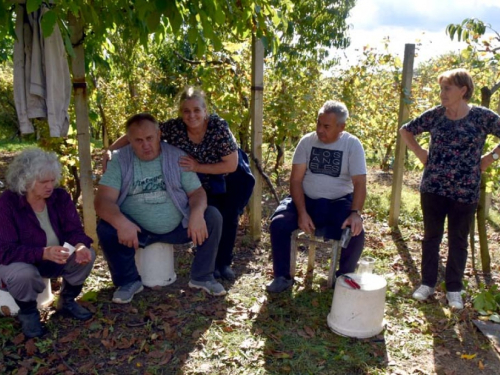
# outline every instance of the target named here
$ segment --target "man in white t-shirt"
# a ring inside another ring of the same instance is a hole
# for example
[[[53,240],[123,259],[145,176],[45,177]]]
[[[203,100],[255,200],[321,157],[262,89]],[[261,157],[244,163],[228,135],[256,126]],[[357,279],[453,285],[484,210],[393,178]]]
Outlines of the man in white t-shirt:
[[[290,197],[284,199],[273,215],[270,229],[273,259],[274,280],[266,287],[269,292],[279,293],[291,287],[294,282],[290,275],[290,249],[292,232],[299,228],[305,232],[323,236],[326,239],[339,239],[343,229],[350,226],[352,237],[347,248],[342,249],[337,275],[353,272],[360,257],[364,246],[363,220],[361,214],[366,195],[366,164],[364,150],[358,138],[344,131],[349,112],[343,103],[327,100],[318,113],[316,131],[305,135],[299,142],[294,154],[290,183]]]

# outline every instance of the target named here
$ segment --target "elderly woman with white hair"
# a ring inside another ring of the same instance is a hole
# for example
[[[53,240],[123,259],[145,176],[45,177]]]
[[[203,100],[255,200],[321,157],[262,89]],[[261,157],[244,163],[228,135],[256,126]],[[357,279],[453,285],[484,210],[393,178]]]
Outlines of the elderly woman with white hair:
[[[61,312],[79,320],[87,320],[92,317],[92,313],[74,301],[82,289],[84,282],[90,273],[95,259],[95,252],[90,246],[92,239],[85,235],[79,216],[69,195],[64,189],[56,187],[61,175],[61,166],[55,154],[35,148],[25,150],[15,157],[8,169],[6,179],[8,189],[0,197],[0,287],[10,293],[20,308],[18,317],[21,323],[23,332],[26,337],[41,337],[44,332],[37,307],[37,295],[44,291],[45,285],[42,278],[62,277],[63,281],[57,307]],[[72,245],[75,249],[71,255],[68,248],[61,246],[66,243]]]

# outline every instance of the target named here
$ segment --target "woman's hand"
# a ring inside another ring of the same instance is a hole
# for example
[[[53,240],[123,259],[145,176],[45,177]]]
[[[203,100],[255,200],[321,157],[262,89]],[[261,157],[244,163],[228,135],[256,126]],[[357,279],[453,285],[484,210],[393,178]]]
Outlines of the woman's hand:
[[[108,161],[110,161],[112,158],[112,151],[108,150],[109,149],[104,149],[101,156],[102,160],[101,159],[102,164],[103,174],[106,170]]]
[[[76,250],[75,251],[75,259],[76,263],[81,264],[86,264],[92,261],[91,251],[83,244],[80,243],[75,246]]]
[[[68,259],[70,254],[69,253],[68,249],[65,248],[61,246],[49,246],[44,248],[43,256],[43,260],[48,260],[54,262],[58,264],[66,264],[67,260]]]
[[[191,156],[183,156],[179,158],[179,164],[183,171],[197,172],[199,163]]]
[[[415,151],[415,154],[424,166],[426,166],[428,158],[428,150],[421,148],[417,151]]]

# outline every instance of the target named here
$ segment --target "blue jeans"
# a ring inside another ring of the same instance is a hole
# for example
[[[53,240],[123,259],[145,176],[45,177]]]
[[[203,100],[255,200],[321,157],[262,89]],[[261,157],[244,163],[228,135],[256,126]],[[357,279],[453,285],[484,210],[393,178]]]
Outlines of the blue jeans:
[[[135,263],[135,248],[124,246],[119,243],[116,229],[104,220],[100,220],[97,227],[97,232],[102,250],[109,267],[113,282],[117,286],[122,286],[141,279]],[[218,210],[214,207],[208,206],[204,215],[208,232],[208,237],[202,244],[197,246],[197,250],[191,268],[191,279],[197,281],[203,281],[214,280],[213,275],[219,242],[221,236],[222,218]],[[182,222],[178,227],[169,233],[161,234],[152,233],[142,228],[138,236],[140,246],[144,247],[152,243],[161,242],[173,244],[180,244],[187,243],[191,241],[187,234],[187,228],[183,228]]]
[[[290,278],[290,267],[291,235],[298,227],[298,215],[296,207],[291,198],[286,198],[280,205],[272,217],[272,221],[270,225],[271,242],[272,248],[274,277],[281,277]],[[337,200],[319,199],[311,199],[305,195],[306,210],[317,228],[316,235],[320,235],[327,239],[339,240],[342,232],[341,226],[344,221],[350,214],[352,199],[350,195]],[[361,255],[364,245],[364,229],[359,235],[352,237],[347,248],[342,249],[340,259],[337,275],[353,272]]]
[[[433,288],[437,283],[439,260],[439,250],[444,231],[444,225],[446,217],[448,218],[448,256],[445,276],[446,288],[448,292],[454,292],[461,291],[463,286],[462,281],[467,259],[468,237],[470,227],[477,205],[478,204],[466,204],[455,201],[443,196],[430,193],[421,193],[421,205],[423,214],[424,232],[424,238],[422,242],[422,284]]]

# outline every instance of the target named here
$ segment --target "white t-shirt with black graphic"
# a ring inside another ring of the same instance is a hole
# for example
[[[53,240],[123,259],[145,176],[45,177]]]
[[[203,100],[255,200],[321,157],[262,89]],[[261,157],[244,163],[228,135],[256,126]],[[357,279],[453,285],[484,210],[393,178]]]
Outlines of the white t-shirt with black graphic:
[[[315,131],[307,134],[299,141],[293,157],[293,164],[306,164],[307,169],[304,177],[303,184],[304,193],[309,197],[313,199],[323,198],[332,199],[336,199],[353,192],[352,176],[366,174],[366,163],[364,150],[362,145],[358,138],[352,135],[347,132],[343,131],[338,140],[332,143],[326,144],[320,141]]]

